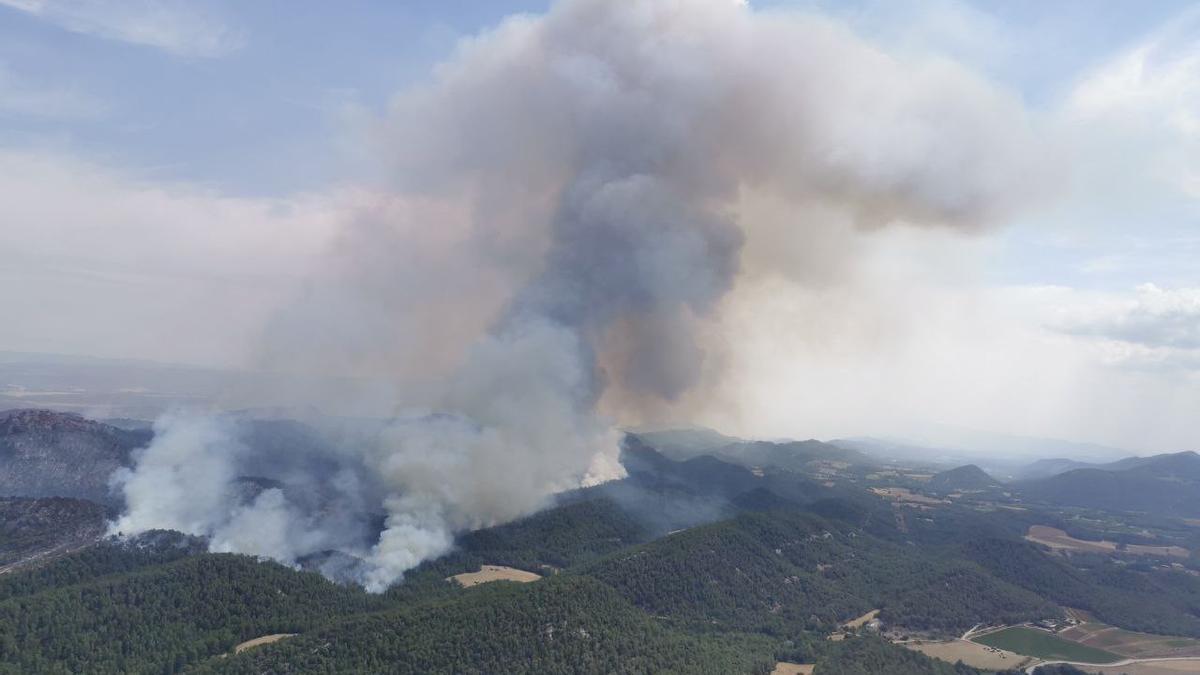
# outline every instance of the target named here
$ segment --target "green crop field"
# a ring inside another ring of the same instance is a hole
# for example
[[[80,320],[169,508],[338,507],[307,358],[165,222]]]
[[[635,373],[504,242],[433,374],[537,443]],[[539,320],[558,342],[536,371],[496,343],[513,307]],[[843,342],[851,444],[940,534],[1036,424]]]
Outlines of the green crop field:
[[[1021,626],[1005,629],[974,638],[975,642],[1025,655],[1048,660],[1066,660],[1100,664],[1114,662],[1122,658],[1112,653],[1066,640],[1044,631]]]

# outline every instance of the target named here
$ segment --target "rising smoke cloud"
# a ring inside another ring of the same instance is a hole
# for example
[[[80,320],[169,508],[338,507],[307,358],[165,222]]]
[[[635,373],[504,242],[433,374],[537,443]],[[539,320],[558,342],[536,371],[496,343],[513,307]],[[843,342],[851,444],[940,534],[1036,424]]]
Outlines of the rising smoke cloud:
[[[890,57],[826,18],[804,14],[759,11],[725,0],[568,0],[542,16],[518,16],[460,45],[427,83],[399,95],[373,133],[386,158],[389,176],[352,218],[300,297],[275,315],[263,339],[260,365],[277,370],[368,377],[392,382],[397,421],[339,433],[326,451],[336,478],[310,476],[285,455],[259,458],[221,418],[166,418],[134,468],[114,478],[129,507],[113,528],[128,532],[166,526],[211,537],[213,548],[259,554],[290,562],[319,551],[338,550],[363,559],[357,580],[379,591],[422,561],[450,550],[455,532],[509,520],[537,509],[553,492],[618,474],[615,423],[633,421],[647,410],[700,395],[720,380],[720,341],[710,339],[709,322],[741,279],[776,274],[813,284],[851,268],[855,248],[846,232],[904,224],[976,231],[1000,220],[1040,192],[1043,157],[1018,102],[947,61]],[[344,522],[366,523],[375,512],[386,516],[378,539]],[[238,491],[245,476],[270,477],[282,486]],[[328,499],[303,501],[295,485],[312,485]]]

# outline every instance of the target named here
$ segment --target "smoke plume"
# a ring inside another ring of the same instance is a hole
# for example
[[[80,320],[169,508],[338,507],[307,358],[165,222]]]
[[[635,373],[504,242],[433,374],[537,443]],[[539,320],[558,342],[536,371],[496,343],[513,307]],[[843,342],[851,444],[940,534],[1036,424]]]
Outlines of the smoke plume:
[[[519,16],[462,43],[425,83],[397,96],[372,133],[371,142],[384,151],[388,176],[370,189],[302,293],[272,319],[261,344],[262,368],[387,381],[386,423],[340,424],[312,459],[328,464],[321,473],[287,453],[259,454],[227,418],[166,418],[134,469],[115,477],[129,510],[113,527],[127,532],[165,526],[211,537],[212,547],[293,561],[321,551],[342,551],[364,560],[356,578],[372,589],[384,589],[414,565],[449,550],[458,531],[503,522],[535,510],[555,491],[618,474],[615,425],[708,392],[720,379],[721,350],[737,336],[712,337],[711,321],[740,279],[777,274],[811,284],[853,272],[854,245],[847,232],[901,225],[974,231],[997,221],[1038,194],[1042,161],[1020,104],[948,61],[891,57],[827,19],[800,13],[758,11],[728,0],[566,0],[542,16]],[[247,475],[278,481],[246,490]],[[382,534],[371,534],[371,515],[383,514]]]

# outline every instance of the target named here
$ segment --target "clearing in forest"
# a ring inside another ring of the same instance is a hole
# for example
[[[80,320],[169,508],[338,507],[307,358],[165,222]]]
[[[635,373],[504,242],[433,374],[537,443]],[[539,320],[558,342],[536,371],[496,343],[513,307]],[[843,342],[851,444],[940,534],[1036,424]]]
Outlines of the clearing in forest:
[[[488,582],[505,580],[526,583],[536,581],[542,577],[538,574],[505,566],[483,565],[480,571],[460,574],[449,577],[464,587],[469,587]]]
[[[770,675],[810,675],[814,672],[815,664],[799,664],[787,662],[778,662]]]
[[[273,634],[259,637],[237,644],[234,648],[234,653],[236,654],[248,649],[276,642],[297,635],[294,633],[287,633],[285,634]]]

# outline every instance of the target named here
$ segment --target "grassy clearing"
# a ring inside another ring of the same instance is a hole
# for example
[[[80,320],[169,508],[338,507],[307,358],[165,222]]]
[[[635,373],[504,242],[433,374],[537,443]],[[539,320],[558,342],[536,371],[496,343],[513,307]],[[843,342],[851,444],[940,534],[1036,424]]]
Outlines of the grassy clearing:
[[[1017,626],[1004,629],[975,638],[974,642],[1025,655],[1050,660],[1057,659],[1100,664],[1113,662],[1122,659],[1116,654],[1100,649],[1065,640],[1045,631],[1022,626]]]

